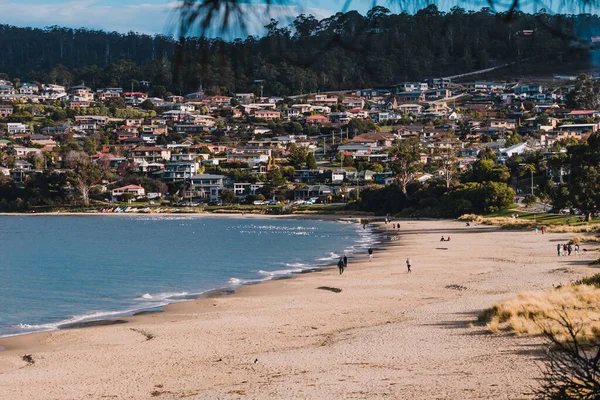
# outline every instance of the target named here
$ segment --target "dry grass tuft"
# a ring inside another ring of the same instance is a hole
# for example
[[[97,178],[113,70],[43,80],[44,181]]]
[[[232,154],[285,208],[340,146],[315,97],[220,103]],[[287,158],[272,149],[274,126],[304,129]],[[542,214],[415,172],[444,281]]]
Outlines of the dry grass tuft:
[[[600,224],[586,224],[582,225],[548,225],[546,228],[548,232],[563,233],[591,233],[600,232]]]
[[[520,294],[515,298],[508,300],[482,312],[479,317],[480,322],[486,322],[486,327],[493,332],[505,331],[514,333],[518,335],[541,335],[545,329],[556,333],[557,337],[566,339],[567,332],[563,332],[564,328],[559,322],[560,318],[559,313],[564,310],[572,321],[583,324],[581,338],[586,339],[597,338],[600,334],[600,288],[587,285],[568,285],[555,289],[537,292],[525,292]]]
[[[600,243],[600,237],[596,236],[577,236],[570,239],[569,244],[573,244],[592,243]]]

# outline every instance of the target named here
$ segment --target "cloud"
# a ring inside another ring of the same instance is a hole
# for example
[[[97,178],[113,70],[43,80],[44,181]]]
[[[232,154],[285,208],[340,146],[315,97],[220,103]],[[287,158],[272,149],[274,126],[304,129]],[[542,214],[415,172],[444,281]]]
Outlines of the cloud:
[[[126,33],[132,31],[147,34],[178,34],[178,8],[180,3],[176,1],[158,3],[154,0],[128,1],[113,2],[109,0],[69,0],[65,1],[51,0],[24,1],[20,0],[0,0],[0,23],[10,25],[34,27],[61,26],[73,28],[85,28]],[[292,5],[286,6],[245,3],[241,5],[241,17],[232,19],[224,33],[214,27],[210,32],[214,34],[221,33],[229,39],[240,36],[264,34],[264,26],[273,18],[280,20],[282,25],[288,24],[296,16],[302,13],[311,14],[318,18],[330,16],[333,12],[321,8]],[[240,29],[243,24],[247,29]],[[218,17],[215,21],[223,21]]]

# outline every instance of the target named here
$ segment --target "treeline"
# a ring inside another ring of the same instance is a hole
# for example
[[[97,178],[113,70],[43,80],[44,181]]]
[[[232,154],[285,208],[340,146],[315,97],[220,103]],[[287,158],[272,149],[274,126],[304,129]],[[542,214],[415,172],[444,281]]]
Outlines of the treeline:
[[[163,36],[111,33],[81,29],[77,30],[53,27],[42,30],[0,26],[0,47],[3,51],[0,61],[0,72],[26,80],[48,81],[67,85],[84,83],[94,86],[117,86],[128,88],[142,80],[150,80],[157,95],[167,90],[176,93],[197,90],[201,85],[211,93],[258,91],[256,80],[264,80],[264,90],[267,95],[288,95],[320,91],[391,85],[403,81],[451,75],[515,61],[528,60],[528,74],[532,73],[532,65],[577,65],[582,69],[588,62],[588,48],[582,44],[589,40],[593,27],[600,23],[599,17],[590,15],[562,15],[513,13],[510,17],[505,13],[494,13],[488,7],[474,13],[455,6],[449,13],[440,12],[434,4],[414,14],[391,14],[387,9],[377,6],[364,16],[355,11],[340,13],[321,20],[305,15],[298,16],[290,26],[284,27],[274,20],[266,26],[267,34],[263,38],[251,37],[230,42],[219,39],[193,38],[177,40]],[[524,31],[533,31],[532,35],[523,35]]]

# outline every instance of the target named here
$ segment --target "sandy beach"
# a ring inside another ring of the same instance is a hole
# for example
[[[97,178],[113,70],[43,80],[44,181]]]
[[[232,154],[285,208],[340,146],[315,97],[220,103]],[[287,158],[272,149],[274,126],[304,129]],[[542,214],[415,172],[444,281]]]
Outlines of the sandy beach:
[[[165,312],[127,318],[127,324],[29,334],[0,340],[0,384],[0,399],[252,399],[278,398],[329,399],[530,399],[539,377],[539,339],[487,333],[483,327],[472,325],[480,311],[521,291],[544,289],[595,273],[588,265],[596,256],[595,252],[569,257],[556,257],[556,244],[565,242],[573,235],[509,231],[491,227],[466,227],[464,223],[449,221],[403,221],[398,240],[387,242],[384,249],[377,249],[372,263],[363,256],[351,260],[343,276],[335,268],[241,288],[236,294],[169,305]],[[413,273],[406,272],[405,257],[411,257]],[[25,354],[33,356],[33,365],[22,360]],[[440,236],[451,236],[451,242],[440,242]],[[342,289],[339,294],[321,287]]]

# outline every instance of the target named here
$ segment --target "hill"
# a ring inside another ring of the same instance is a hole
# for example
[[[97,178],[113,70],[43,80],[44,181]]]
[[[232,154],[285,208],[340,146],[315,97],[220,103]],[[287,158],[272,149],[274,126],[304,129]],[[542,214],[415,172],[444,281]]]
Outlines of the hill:
[[[49,81],[67,85],[84,83],[94,86],[119,86],[128,88],[142,80],[151,80],[156,96],[168,90],[178,93],[196,90],[201,85],[211,93],[256,91],[256,80],[264,80],[264,93],[283,96],[310,92],[390,85],[402,81],[452,75],[502,64],[515,62],[514,73],[533,74],[537,67],[577,65],[584,69],[589,66],[589,42],[600,19],[591,15],[508,14],[496,13],[487,8],[472,13],[456,7],[446,14],[433,5],[412,14],[392,14],[384,7],[376,7],[364,16],[355,11],[337,14],[322,20],[307,15],[299,15],[290,26],[282,27],[274,20],[267,26],[268,32],[265,37],[231,41],[203,38],[188,38],[177,41],[171,37],[112,33],[82,29],[76,30],[56,27],[34,29],[0,26],[0,48],[4,49],[0,62],[0,72],[25,80]],[[520,70],[521,60],[527,60],[527,70]]]

